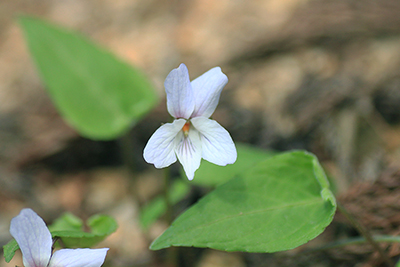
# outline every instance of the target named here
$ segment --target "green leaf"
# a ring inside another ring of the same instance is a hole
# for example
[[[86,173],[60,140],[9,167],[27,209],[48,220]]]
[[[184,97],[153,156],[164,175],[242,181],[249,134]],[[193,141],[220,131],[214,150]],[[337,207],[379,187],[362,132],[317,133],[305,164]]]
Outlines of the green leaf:
[[[87,220],[87,226],[90,228],[91,232],[83,232],[84,225],[81,219],[70,213],[65,213],[59,218],[55,220],[53,224],[48,226],[53,238],[60,238],[64,247],[71,248],[78,247],[80,248],[91,247],[97,244],[106,238],[106,237],[117,230],[117,223],[112,217],[105,215],[94,215]],[[15,254],[15,251],[19,249],[19,247],[15,239],[14,239],[3,246],[5,261],[9,263]]]
[[[234,164],[230,164],[226,166],[220,166],[216,165],[204,160],[201,163],[200,168],[196,171],[194,179],[191,183],[201,186],[207,186],[214,187],[222,184],[226,182],[232,178],[236,175],[245,171],[252,167],[258,163],[271,157],[277,153],[269,150],[260,149],[253,146],[248,145],[238,143],[240,144],[236,144],[237,152],[238,156],[236,161]]]
[[[328,187],[328,182],[323,171],[316,158],[310,153],[296,151],[275,156],[256,165],[217,188],[177,218],[165,232],[151,244],[151,249],[156,250],[173,246],[183,246],[206,247],[228,251],[263,252],[273,252],[291,249],[305,243],[319,235],[331,222],[336,209],[335,199]]]
[[[160,196],[153,200],[142,209],[140,216],[140,223],[143,229],[146,229],[153,223],[162,215],[166,212],[166,206],[164,197]],[[181,200],[189,193],[190,187],[187,182],[184,182],[178,179],[171,187],[169,192],[170,196],[170,201],[172,205],[176,204]]]
[[[3,254],[5,258],[5,260],[8,264],[11,261],[15,254],[16,250],[20,249],[15,239],[10,240],[7,244],[3,246]]]
[[[82,231],[84,226],[82,220],[78,217],[72,214],[73,213],[66,212],[60,217],[55,220],[52,225],[48,226],[48,227],[51,232],[58,231]]]
[[[51,231],[53,237],[57,237],[60,238],[64,246],[68,248],[73,247],[78,247],[82,248],[87,247],[91,247],[97,244],[106,238],[107,236],[116,231],[117,227],[117,223],[112,217],[104,215],[94,215],[88,219],[87,224],[91,231],[92,232],[83,232],[82,230],[62,229]]]
[[[148,79],[138,70],[116,58],[113,54],[97,46],[81,35],[40,20],[28,17],[23,17],[19,20],[23,29],[29,48],[43,80],[57,108],[67,122],[84,136],[93,139],[107,140],[115,138],[125,132],[153,108],[157,101],[157,96]]]

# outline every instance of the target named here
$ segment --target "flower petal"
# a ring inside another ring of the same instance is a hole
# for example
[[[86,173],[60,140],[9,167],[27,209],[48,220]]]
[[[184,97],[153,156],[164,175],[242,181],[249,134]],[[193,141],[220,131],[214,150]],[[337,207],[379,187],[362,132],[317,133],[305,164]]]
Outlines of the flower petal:
[[[192,117],[196,117],[201,116],[209,118],[215,110],[218,104],[220,95],[223,88],[227,83],[228,79],[226,75],[222,72],[220,67],[216,67],[211,69],[194,80],[191,83],[193,90],[194,95],[195,107]]]
[[[178,133],[181,132],[182,128],[187,121],[183,119],[178,119],[173,121],[173,123],[166,123],[156,130],[156,132],[152,135],[144,149],[143,155],[146,162],[154,164],[156,168],[163,168],[169,166],[177,160],[175,153],[175,149],[179,140],[177,137]]]
[[[23,263],[25,267],[46,267],[51,257],[52,237],[44,221],[31,209],[23,209],[18,216],[14,217],[11,221],[10,232],[17,242],[21,250],[23,257]]]
[[[182,63],[178,68],[172,70],[167,77],[164,83],[165,88],[167,96],[167,107],[168,111],[173,117],[178,118],[183,118],[188,119],[193,112],[194,108],[193,92],[192,87],[190,82],[188,70],[185,64]]]
[[[223,166],[234,163],[237,157],[237,153],[236,148],[232,139],[229,133],[219,124],[216,121],[202,117],[197,117],[192,119],[191,120],[192,124],[200,133],[202,149],[202,157],[206,160],[210,162],[218,165]]]
[[[193,180],[195,171],[199,168],[201,160],[201,153],[202,155],[201,148],[202,150],[201,144],[200,135],[198,131],[192,127],[190,127],[187,138],[181,131],[178,135],[179,137],[179,142],[175,151],[177,156],[179,160],[182,165],[188,179]]]
[[[51,258],[50,262],[48,267],[100,267],[103,263],[105,259],[108,248],[96,249],[91,249],[85,248],[87,249],[62,249],[55,252]]]

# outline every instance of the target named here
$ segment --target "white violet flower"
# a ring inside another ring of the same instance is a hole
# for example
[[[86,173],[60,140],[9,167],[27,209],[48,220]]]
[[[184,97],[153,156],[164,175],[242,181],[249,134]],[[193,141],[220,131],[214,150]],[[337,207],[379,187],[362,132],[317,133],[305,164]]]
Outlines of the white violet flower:
[[[163,124],[150,138],[144,150],[144,159],[149,163],[154,164],[156,168],[164,168],[179,160],[189,180],[193,180],[195,171],[199,168],[200,164],[202,158],[212,163],[222,166],[234,163],[237,157],[236,149],[230,134],[219,124],[215,121],[209,118],[215,110],[218,104],[221,91],[228,81],[227,77],[218,66],[211,69],[191,82],[190,83],[188,70],[185,64],[182,63],[179,67],[171,71],[167,77],[164,84],[167,97],[167,106],[168,112],[176,119],[171,123]]]
[[[23,209],[18,216],[14,217],[11,221],[10,232],[17,242],[21,250],[23,258],[23,263],[25,267],[100,267],[104,262],[108,248],[96,249],[63,249],[55,251],[52,255],[52,245],[53,243],[51,234],[42,218],[40,218],[32,209]]]

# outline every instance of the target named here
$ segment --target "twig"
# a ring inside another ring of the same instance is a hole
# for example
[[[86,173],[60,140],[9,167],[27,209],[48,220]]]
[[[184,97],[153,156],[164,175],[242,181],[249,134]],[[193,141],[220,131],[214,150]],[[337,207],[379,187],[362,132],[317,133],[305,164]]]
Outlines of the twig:
[[[307,252],[310,252],[324,250],[341,247],[348,245],[350,245],[363,244],[369,242],[363,237],[354,237],[356,238],[351,238],[337,241],[329,243],[325,245],[307,250]],[[400,243],[400,236],[392,236],[380,235],[376,235],[371,238],[376,242],[378,242]]]
[[[382,261],[386,263],[389,267],[394,267],[394,264],[388,256],[379,245],[372,237],[372,236],[369,231],[360,224],[340,203],[338,203],[337,207],[340,212],[345,216],[356,229],[365,239],[367,242],[371,244],[374,249],[379,255]]]

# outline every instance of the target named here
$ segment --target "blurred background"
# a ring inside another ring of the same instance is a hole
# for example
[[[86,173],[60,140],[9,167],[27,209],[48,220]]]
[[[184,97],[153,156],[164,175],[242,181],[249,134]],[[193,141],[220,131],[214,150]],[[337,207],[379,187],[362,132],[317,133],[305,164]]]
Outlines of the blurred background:
[[[148,251],[148,244],[167,227],[161,220],[144,234],[138,224],[138,201],[133,198],[129,189],[132,185],[120,155],[123,141],[95,142],[81,137],[63,121],[49,98],[34,66],[16,19],[21,14],[36,16],[80,32],[126,61],[142,69],[153,82],[161,98],[159,106],[130,132],[139,200],[145,202],[161,190],[163,172],[144,162],[142,152],[148,139],[161,123],[170,119],[166,109],[163,82],[168,73],[182,62],[187,65],[192,80],[214,66],[220,66],[229,79],[213,117],[229,131],[236,142],[244,142],[261,148],[277,150],[305,149],[317,155],[330,177],[339,201],[375,234],[399,235],[400,228],[400,1],[396,0],[229,0],[35,0],[0,0],[0,245],[4,245],[11,237],[8,231],[10,221],[23,207],[31,207],[49,223],[67,210],[84,219],[95,213],[101,212],[114,216],[120,225],[118,231],[100,244],[111,248],[105,266],[163,266],[163,252]],[[181,249],[181,266],[381,266],[379,258],[367,244],[304,254],[309,245],[315,247],[343,237],[357,236],[356,232],[339,213],[324,234],[305,246],[289,252],[269,254],[228,253],[202,249]],[[400,254],[400,245],[384,244],[388,254],[396,260]],[[0,266],[23,266],[19,253],[8,265],[2,260]]]

